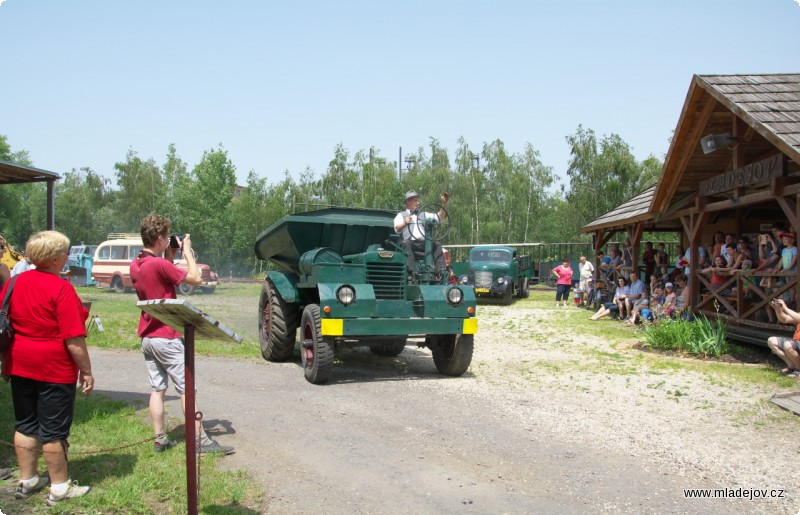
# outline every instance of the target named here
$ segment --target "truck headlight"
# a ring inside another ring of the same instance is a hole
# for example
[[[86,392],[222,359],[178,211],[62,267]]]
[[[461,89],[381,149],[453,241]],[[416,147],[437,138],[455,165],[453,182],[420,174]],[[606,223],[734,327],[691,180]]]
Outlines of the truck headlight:
[[[355,300],[355,291],[353,287],[349,285],[343,285],[338,288],[336,295],[339,302],[346,306],[353,303]]]
[[[503,277],[499,277],[497,280],[497,283],[501,285],[504,284],[505,281]]]
[[[468,284],[469,282],[469,278],[467,275],[463,275],[462,277],[461,275],[460,282],[462,284]]]
[[[459,305],[463,300],[464,295],[461,289],[457,287],[453,287],[448,290],[447,294],[447,298],[449,303],[454,306]]]

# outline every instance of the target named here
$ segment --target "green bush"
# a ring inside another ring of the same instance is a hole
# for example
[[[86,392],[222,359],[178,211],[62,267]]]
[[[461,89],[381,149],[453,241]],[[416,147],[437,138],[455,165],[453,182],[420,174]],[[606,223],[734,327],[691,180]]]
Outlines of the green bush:
[[[729,347],[727,339],[727,326],[721,321],[713,322],[701,314],[694,321],[665,319],[656,325],[645,327],[644,331],[646,347],[662,350],[678,350],[703,357],[712,356],[717,357],[727,352]]]

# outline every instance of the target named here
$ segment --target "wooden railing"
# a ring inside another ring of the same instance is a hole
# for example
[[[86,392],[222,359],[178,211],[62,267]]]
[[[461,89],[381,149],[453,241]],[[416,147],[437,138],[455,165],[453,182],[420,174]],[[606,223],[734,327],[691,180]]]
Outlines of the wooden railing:
[[[723,284],[716,288],[712,287],[707,277],[697,274],[700,283],[708,291],[703,291],[694,310],[741,324],[755,327],[780,331],[791,331],[795,328],[778,323],[776,316],[774,322],[765,322],[754,319],[759,310],[771,310],[770,301],[780,297],[790,289],[796,299],[798,283],[798,274],[794,272],[772,272],[749,270],[737,270],[732,272],[717,272],[721,275],[730,276]],[[770,277],[784,280],[784,284],[773,286],[769,291],[764,287],[757,284],[757,277]],[[729,295],[720,295],[724,291],[735,287],[736,291]],[[750,293],[747,297],[745,290]]]

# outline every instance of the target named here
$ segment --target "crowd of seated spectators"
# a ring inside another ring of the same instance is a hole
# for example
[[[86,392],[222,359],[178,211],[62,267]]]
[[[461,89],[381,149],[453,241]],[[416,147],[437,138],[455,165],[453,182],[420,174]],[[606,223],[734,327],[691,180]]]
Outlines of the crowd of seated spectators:
[[[586,296],[588,309],[596,310],[591,319],[610,317],[632,324],[645,320],[675,315],[684,311],[689,302],[687,283],[692,276],[691,263],[691,248],[675,247],[676,256],[671,260],[664,242],[654,246],[652,242],[645,242],[641,258],[644,281],[633,275],[633,246],[630,238],[626,238],[622,244],[610,243],[607,254],[601,250],[597,252],[597,285],[592,284],[592,292]],[[707,281],[716,294],[725,297],[736,295],[737,281],[744,289],[744,299],[754,299],[754,293],[747,287],[752,284],[760,287],[769,295],[785,289],[779,296],[791,309],[795,307],[795,289],[785,287],[785,279],[779,276],[766,277],[754,276],[753,272],[765,272],[797,271],[797,258],[796,235],[777,222],[769,232],[761,234],[752,240],[744,235],[738,237],[731,233],[715,232],[709,246],[697,245],[697,264],[699,272]],[[766,308],[769,321],[778,321],[774,308]],[[742,275],[748,280],[736,281],[731,279],[732,275]],[[699,291],[705,295],[711,293],[701,282]]]

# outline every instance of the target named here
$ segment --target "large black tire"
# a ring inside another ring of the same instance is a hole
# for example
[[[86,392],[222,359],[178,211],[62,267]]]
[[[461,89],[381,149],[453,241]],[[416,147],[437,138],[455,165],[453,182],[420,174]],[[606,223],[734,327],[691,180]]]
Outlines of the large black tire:
[[[380,344],[376,344],[370,345],[370,351],[376,355],[392,357],[397,356],[403,352],[407,342],[406,338],[402,338],[398,339],[383,339]]]
[[[446,335],[431,339],[428,345],[431,349],[435,365],[437,369],[441,374],[451,376],[461,376],[468,368],[472,359],[474,344],[474,335],[462,335]]]
[[[328,381],[332,373],[334,358],[334,351],[333,342],[321,335],[321,321],[319,305],[309,304],[304,309],[301,321],[301,360],[306,380],[313,384],[322,384]]]
[[[216,288],[217,287],[204,287],[200,289],[203,293],[204,294],[212,294],[215,292]]]
[[[529,289],[529,280],[526,276],[520,279],[520,284],[518,293],[518,297],[523,298],[528,298],[530,294]]]
[[[111,286],[114,290],[115,292],[119,293],[123,293],[126,291],[123,285],[122,281],[119,277],[115,277],[112,281]]]
[[[512,283],[509,283],[506,290],[505,290],[503,294],[502,301],[503,305],[510,305],[512,302],[512,296],[514,287]]]
[[[259,336],[262,355],[268,361],[285,361],[291,358],[294,350],[297,329],[299,325],[299,311],[295,304],[286,303],[270,280],[265,280],[262,289],[259,305]]]
[[[178,292],[184,295],[192,295],[195,289],[195,286],[190,285],[183,283],[182,283],[178,285]]]

